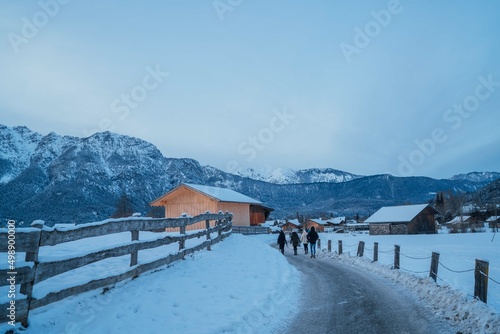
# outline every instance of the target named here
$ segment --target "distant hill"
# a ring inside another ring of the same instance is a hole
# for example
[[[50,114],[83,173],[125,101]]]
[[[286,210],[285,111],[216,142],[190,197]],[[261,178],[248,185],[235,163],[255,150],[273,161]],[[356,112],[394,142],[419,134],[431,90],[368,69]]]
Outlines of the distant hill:
[[[44,136],[25,127],[0,127],[0,219],[13,219],[30,223],[36,219],[45,220],[48,225],[66,222],[83,223],[105,219],[112,215],[121,195],[127,195],[135,211],[146,215],[151,201],[184,182],[210,185],[229,188],[260,200],[275,209],[271,216],[278,218],[294,215],[317,215],[321,213],[330,213],[336,215],[368,215],[382,206],[409,203],[423,203],[432,200],[438,191],[450,191],[460,193],[473,193],[485,186],[497,173],[472,173],[446,180],[439,180],[422,177],[396,177],[388,175],[360,176],[332,169],[274,170],[270,174],[250,173],[234,175],[210,166],[203,166],[193,159],[177,159],[165,157],[154,145],[140,139],[108,132],[97,133],[87,138],[81,138],[50,133]]]

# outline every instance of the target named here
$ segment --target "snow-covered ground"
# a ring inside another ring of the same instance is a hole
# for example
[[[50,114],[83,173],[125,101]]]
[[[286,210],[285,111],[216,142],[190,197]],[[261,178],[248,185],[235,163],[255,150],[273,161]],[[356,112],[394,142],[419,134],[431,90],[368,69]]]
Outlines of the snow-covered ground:
[[[244,236],[233,234],[222,242],[213,246],[211,251],[201,251],[171,265],[117,284],[109,289],[98,289],[31,311],[29,328],[21,333],[134,333],[138,332],[199,333],[271,333],[294,315],[299,309],[298,290],[301,283],[301,274],[275,249],[267,245],[276,241],[277,235]],[[473,299],[474,277],[473,271],[475,258],[490,260],[490,278],[500,280],[500,266],[497,260],[500,240],[490,233],[400,236],[378,236],[342,234],[321,234],[322,249],[317,256],[357,266],[375,275],[381,275],[401,284],[414,293],[437,313],[462,328],[464,333],[493,333],[500,328],[500,286],[491,280],[489,286],[488,305]],[[130,258],[126,256],[75,270],[36,285],[33,293],[39,298],[52,291],[127,269]],[[128,242],[131,234],[125,233],[78,242],[74,242],[44,249],[40,256],[43,261],[65,258]],[[177,250],[177,244],[139,253],[139,263],[148,262]],[[429,256],[433,250],[441,253],[437,284],[427,277],[430,264]],[[394,243],[401,246],[401,270],[392,270]],[[379,261],[372,264],[373,242],[379,242]],[[357,243],[365,240],[365,257],[356,257]],[[162,237],[163,233],[141,234],[141,240]],[[343,241],[344,255],[339,256],[335,253],[339,239]],[[326,251],[328,238],[332,240],[332,253]],[[1,324],[0,333],[12,328],[8,324]],[[186,246],[191,247],[204,239],[193,239]]]
[[[441,316],[463,329],[469,333],[500,333],[500,261],[497,256],[500,249],[500,240],[492,233],[469,233],[467,234],[405,235],[381,236],[371,236],[367,234],[319,234],[322,241],[322,248],[319,257],[326,257],[356,266],[373,273],[384,276],[406,287],[432,308]],[[480,301],[473,298],[474,288],[474,275],[475,259],[489,260],[489,270],[488,301],[487,305]],[[429,276],[431,251],[440,253],[440,265],[438,271],[438,279],[436,284]],[[400,245],[400,264],[401,270],[392,270],[394,259],[394,245]],[[373,256],[374,242],[379,242],[379,262],[372,263]],[[359,241],[365,241],[365,251],[362,259],[356,256]],[[338,240],[342,240],[343,246],[343,256],[337,256]],[[328,239],[332,240],[332,253],[327,253],[327,243]]]
[[[268,333],[280,326],[297,310],[297,294],[289,293],[299,288],[300,274],[277,250],[269,247],[267,242],[275,237],[270,235],[263,238],[249,237],[234,234],[212,247],[212,251],[201,251],[171,265],[120,283],[109,289],[100,289],[75,296],[30,312],[28,329],[21,333],[256,333]],[[58,287],[62,287],[126,269],[129,260],[129,256],[86,267],[70,272],[61,278],[55,278],[50,284],[44,282],[34,288],[35,296],[40,297]],[[114,244],[125,242],[131,237],[127,234],[115,234],[113,240],[96,238],[92,241],[70,243],[57,249],[47,250],[41,257],[46,259],[64,258],[70,254],[81,253],[102,248],[103,242]],[[140,255],[139,262],[153,259],[159,254]],[[1,333],[13,327],[3,323],[0,327]],[[167,253],[174,250],[162,249]],[[152,233],[149,238],[156,237]]]

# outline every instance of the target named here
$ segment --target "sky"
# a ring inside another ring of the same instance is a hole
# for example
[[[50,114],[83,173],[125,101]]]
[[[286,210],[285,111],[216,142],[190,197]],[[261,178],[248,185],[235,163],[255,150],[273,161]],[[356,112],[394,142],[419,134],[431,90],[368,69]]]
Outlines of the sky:
[[[466,1],[290,1],[278,0],[144,1],[138,2],[108,1],[46,0],[27,2],[8,0],[0,6],[0,123],[9,126],[23,125],[37,132],[86,137],[101,131],[110,131],[143,139],[157,146],[165,157],[191,158],[232,173],[241,169],[304,168],[333,168],[363,175],[388,173],[398,176],[425,176],[440,178],[475,171],[500,171],[500,65],[498,61],[500,53],[500,3],[493,1],[470,2]]]

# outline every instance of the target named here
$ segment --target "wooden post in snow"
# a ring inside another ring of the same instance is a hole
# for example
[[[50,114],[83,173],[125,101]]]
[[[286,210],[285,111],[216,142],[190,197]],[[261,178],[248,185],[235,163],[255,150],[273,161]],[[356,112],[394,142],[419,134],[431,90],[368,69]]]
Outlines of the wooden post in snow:
[[[374,247],[373,262],[377,262],[378,260],[378,242],[374,242]]]
[[[364,253],[364,243],[365,245],[364,241],[359,241],[357,255],[359,257],[363,257]]]
[[[489,262],[482,260],[475,259],[475,277],[474,296],[485,303],[487,303],[488,276],[489,274]]]
[[[329,238],[328,243],[328,252],[331,252],[331,241]]]
[[[131,253],[131,258],[130,265],[131,267],[137,265],[138,261],[138,251],[135,251]],[[135,241],[139,240],[139,231],[131,231],[131,241]]]
[[[210,232],[210,221],[208,220],[206,220],[206,226],[207,232],[206,239],[209,240],[211,239]],[[207,247],[207,250],[211,251],[211,246],[210,243]]]
[[[436,282],[437,280],[437,276],[439,264],[439,260],[440,254],[436,252],[432,252],[431,260],[431,264],[429,276],[430,277]]]
[[[341,255],[343,250],[342,245],[342,240],[338,240],[338,251],[339,255]]]
[[[400,269],[400,247],[399,245],[395,245],[394,252],[394,269]]]

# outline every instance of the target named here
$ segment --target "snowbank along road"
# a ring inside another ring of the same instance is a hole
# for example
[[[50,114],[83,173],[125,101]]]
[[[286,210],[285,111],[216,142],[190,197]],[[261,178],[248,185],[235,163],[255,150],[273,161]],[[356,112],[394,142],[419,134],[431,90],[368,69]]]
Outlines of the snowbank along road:
[[[390,281],[378,276],[330,259],[311,258],[300,250],[296,257],[290,249],[285,255],[290,263],[298,269],[303,275],[302,291],[297,291],[301,296],[301,303],[297,315],[278,333],[374,333],[415,334],[458,333],[447,322],[439,319],[422,303],[413,295]]]

